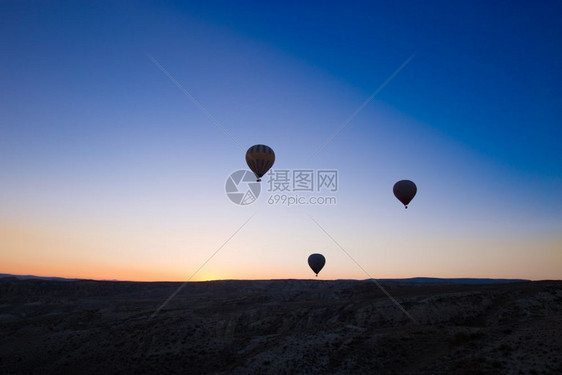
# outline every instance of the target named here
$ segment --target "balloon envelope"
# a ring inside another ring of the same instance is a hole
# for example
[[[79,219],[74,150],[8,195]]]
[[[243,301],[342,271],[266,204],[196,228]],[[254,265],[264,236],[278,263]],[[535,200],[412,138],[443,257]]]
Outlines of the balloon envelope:
[[[414,182],[407,180],[401,180],[396,182],[393,188],[393,192],[397,199],[404,204],[405,208],[407,208],[407,206],[415,196],[417,192],[417,188]]]
[[[265,145],[258,144],[251,147],[247,150],[246,155],[246,161],[250,169],[253,171],[257,178],[257,181],[261,181],[261,177],[266,174],[269,169],[273,166],[275,159],[275,154],[273,150],[269,147]]]
[[[325,262],[325,258],[322,254],[314,253],[316,254],[311,254],[308,259],[308,263],[310,267],[314,272],[317,276],[324,266],[326,261]]]

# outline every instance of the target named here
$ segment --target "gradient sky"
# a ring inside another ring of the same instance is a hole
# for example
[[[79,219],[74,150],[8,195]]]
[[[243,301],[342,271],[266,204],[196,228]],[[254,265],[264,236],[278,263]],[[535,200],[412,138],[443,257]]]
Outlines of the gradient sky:
[[[532,4],[527,1],[405,2],[267,2],[252,1],[58,2],[3,1],[0,6],[0,273],[129,280],[186,280],[253,214],[252,218],[192,280],[295,278],[314,277],[305,261],[310,253],[321,252],[328,258],[321,279],[368,277],[312,220],[311,216],[373,277],[472,277],[562,279],[562,23],[562,3],[554,1]],[[275,169],[335,169],[339,170],[336,206],[269,206],[265,191],[253,205],[236,206],[225,196],[225,180],[234,171],[246,168],[243,150],[257,143],[268,144],[277,154]],[[406,211],[392,194],[392,185],[399,179],[415,180],[419,193]],[[315,151],[413,54],[411,61],[315,156]],[[155,58],[237,141],[233,141],[148,58]]]

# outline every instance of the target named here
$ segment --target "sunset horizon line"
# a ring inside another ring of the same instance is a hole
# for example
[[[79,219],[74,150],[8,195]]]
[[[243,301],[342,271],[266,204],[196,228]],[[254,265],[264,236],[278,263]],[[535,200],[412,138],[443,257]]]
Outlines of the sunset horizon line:
[[[50,280],[55,281],[59,280],[76,281],[122,282],[153,283],[196,283],[216,281],[287,281],[291,280],[300,281],[312,280],[323,281],[359,281],[382,280],[382,281],[407,280],[479,280],[510,281],[532,282],[545,281],[562,281],[559,279],[552,279],[548,278],[542,279],[532,279],[516,277],[483,277],[461,276],[450,277],[434,276],[420,276],[398,277],[364,278],[365,279],[353,278],[342,278],[328,279],[311,277],[311,278],[216,278],[211,278],[203,280],[136,280],[118,279],[73,277],[31,274],[22,274],[4,273],[0,272],[0,279],[9,278],[20,278]]]

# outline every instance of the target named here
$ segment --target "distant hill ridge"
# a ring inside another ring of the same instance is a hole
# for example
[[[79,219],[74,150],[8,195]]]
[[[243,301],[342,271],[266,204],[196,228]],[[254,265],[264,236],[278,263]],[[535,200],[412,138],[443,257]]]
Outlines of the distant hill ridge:
[[[524,279],[504,279],[482,278],[443,278],[421,277],[413,277],[415,278],[395,279],[376,279],[379,281],[397,282],[406,283],[413,283],[434,284],[438,283],[440,284],[444,283],[451,284],[468,284],[472,285],[477,284],[493,284],[510,283],[525,282],[529,282],[532,280]]]
[[[497,284],[508,283],[529,282],[532,280],[524,279],[505,279],[483,278],[444,278],[422,277],[416,277],[412,278],[402,278],[394,279],[392,278],[376,279],[378,281],[402,283],[425,284],[464,284],[468,285],[483,284]],[[0,273],[0,279],[5,278],[15,278],[19,280],[38,280],[61,281],[73,281],[86,280],[86,279],[39,276],[29,275],[17,275]],[[341,281],[370,281],[374,279],[363,280],[347,279],[341,279]],[[121,281],[119,280],[95,280],[98,281]],[[231,281],[243,281],[241,280],[228,280]],[[253,281],[251,280],[242,280],[245,281]]]
[[[61,281],[72,281],[83,280],[81,279],[64,278],[60,277],[48,277],[29,275],[20,275],[8,274],[0,273],[0,279],[3,278],[15,278],[20,280],[24,280],[35,279],[40,280]]]

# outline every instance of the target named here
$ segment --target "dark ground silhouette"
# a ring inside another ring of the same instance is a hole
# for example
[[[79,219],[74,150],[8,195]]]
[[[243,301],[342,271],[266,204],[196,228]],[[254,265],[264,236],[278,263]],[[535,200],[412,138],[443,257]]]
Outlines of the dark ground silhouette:
[[[290,374],[294,373],[413,374],[494,374],[501,373],[520,374],[562,373],[562,281],[549,281],[486,285],[422,284],[385,281],[383,285],[420,324],[414,324],[370,281],[277,280],[269,281],[222,281],[190,283],[153,319],[148,318],[180,283],[138,283],[130,282],[21,280],[0,278],[0,374],[65,373],[159,373]]]

